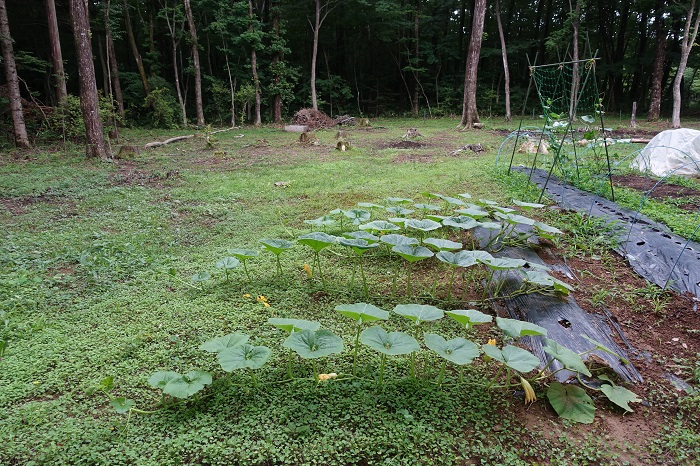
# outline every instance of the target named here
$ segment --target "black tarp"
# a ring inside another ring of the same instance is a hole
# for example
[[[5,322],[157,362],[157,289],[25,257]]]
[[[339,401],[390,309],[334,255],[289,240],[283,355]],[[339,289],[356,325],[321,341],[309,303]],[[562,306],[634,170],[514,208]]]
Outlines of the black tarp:
[[[545,193],[565,209],[569,209],[592,216],[604,218],[610,223],[614,223],[620,234],[621,242],[615,250],[626,258],[635,272],[649,281],[661,287],[667,287],[682,293],[690,293],[697,297],[700,296],[700,244],[693,241],[688,243],[686,239],[671,232],[666,226],[652,220],[638,212],[624,208],[611,201],[568,185],[565,185],[553,175],[547,184]],[[537,169],[532,172],[531,181],[541,187],[545,185],[547,172]],[[526,174],[530,172],[530,168],[524,167],[513,168]]]

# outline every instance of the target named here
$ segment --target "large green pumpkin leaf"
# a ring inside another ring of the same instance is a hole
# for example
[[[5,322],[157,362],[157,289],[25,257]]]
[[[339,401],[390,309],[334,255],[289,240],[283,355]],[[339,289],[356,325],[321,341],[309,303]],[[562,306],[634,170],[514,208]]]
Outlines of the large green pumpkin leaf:
[[[213,353],[217,353],[226,349],[229,348],[244,344],[249,340],[249,336],[238,332],[233,334],[229,334],[206,342],[200,345],[199,349]]]
[[[361,239],[366,241],[371,244],[379,241],[379,237],[376,236],[366,231],[360,230],[356,231],[343,233],[343,237],[350,239]]]
[[[334,310],[345,316],[354,320],[360,324],[380,320],[387,320],[389,317],[389,312],[367,303],[357,303],[353,304],[341,304],[336,306]]]
[[[554,382],[550,386],[547,392],[547,397],[550,403],[560,417],[577,422],[589,424],[593,422],[595,408],[592,400],[586,392],[582,388],[572,385],[564,385],[558,382]]]
[[[438,251],[447,251],[461,249],[463,245],[461,243],[439,238],[428,238],[423,241],[424,243],[434,247]]]
[[[633,392],[623,387],[615,385],[603,384],[601,387],[601,391],[605,394],[608,399],[618,406],[629,412],[634,412],[628,405],[629,402],[641,402],[642,400]]]
[[[494,257],[482,260],[479,260],[479,262],[483,263],[491,269],[496,270],[507,270],[516,268],[524,266],[527,262],[523,259],[499,257],[499,258]]]
[[[580,355],[573,351],[561,345],[555,341],[547,338],[545,338],[545,345],[543,348],[544,352],[548,354],[563,364],[566,369],[580,373],[590,377],[591,373],[586,366]]]
[[[304,359],[310,359],[323,357],[331,354],[343,352],[343,343],[342,338],[338,337],[328,330],[322,329],[315,331],[305,329],[300,331],[291,333],[281,346],[294,350],[298,355]]]
[[[392,223],[382,220],[376,220],[365,224],[359,225],[359,229],[364,230],[374,231],[375,233],[389,231],[397,231],[401,228]]]
[[[380,236],[380,241],[384,243],[388,244],[392,246],[405,245],[415,245],[419,244],[419,240],[415,238],[402,235],[398,234],[389,234]]]
[[[212,377],[210,373],[203,371],[192,371],[180,377],[170,380],[163,389],[163,392],[177,398],[188,398],[201,390],[207,385],[212,384]]]
[[[405,222],[405,227],[416,229],[421,231],[426,232],[438,229],[442,227],[441,224],[432,220],[428,219],[422,220],[410,219]]]
[[[279,239],[270,239],[264,238],[259,241],[264,247],[276,255],[281,254],[284,250],[292,248],[295,244],[287,240]]]
[[[370,219],[371,215],[369,211],[362,209],[351,209],[349,210],[344,210],[342,211],[344,215],[352,220],[354,225],[359,225],[360,223],[365,222]]]
[[[394,332],[388,333],[382,328],[378,326],[374,326],[364,330],[360,336],[360,342],[370,347],[375,350],[387,355],[399,355],[408,354],[420,350],[420,346],[415,338],[403,332]]]
[[[404,305],[397,305],[392,311],[411,320],[417,325],[424,321],[432,321],[440,319],[444,316],[444,311],[436,307],[428,305],[408,304]]]
[[[321,326],[320,322],[300,319],[280,318],[269,318],[268,323],[276,327],[289,333],[295,332],[307,329],[313,331],[318,330]]]
[[[485,314],[477,310],[471,309],[466,310],[460,310],[446,311],[445,313],[454,320],[468,328],[478,324],[492,322],[492,316]]]
[[[271,355],[271,350],[264,346],[255,346],[248,344],[243,344],[220,352],[217,357],[222,369],[227,372],[231,372],[236,369],[249,368],[255,370],[260,368],[267,362]]]
[[[479,356],[480,352],[477,345],[470,341],[460,337],[452,339],[448,341],[440,335],[425,333],[424,338],[427,347],[432,350],[445,359],[457,365],[463,365],[471,363],[473,359]]]
[[[408,261],[413,262],[431,257],[434,255],[432,251],[422,246],[414,246],[405,244],[393,246],[392,251]]]
[[[479,226],[479,222],[477,222],[474,218],[467,216],[454,216],[443,219],[443,225],[452,227],[464,230],[469,230]]]
[[[215,267],[219,269],[228,270],[233,269],[240,265],[240,261],[235,257],[224,257],[215,263]]]
[[[163,389],[171,380],[183,377],[179,373],[172,371],[158,371],[153,374],[149,377],[147,381],[151,387]]]
[[[110,400],[109,404],[113,407],[118,414],[124,414],[128,412],[131,408],[135,406],[135,401],[124,397],[117,397]]]
[[[298,237],[297,242],[304,245],[311,247],[316,253],[327,247],[337,242],[337,237],[321,232],[312,232]]]
[[[512,319],[497,317],[496,322],[499,328],[507,335],[513,338],[519,338],[523,336],[546,336],[548,331],[544,328],[535,324],[528,322]]]
[[[530,352],[521,348],[511,345],[505,346],[502,350],[494,345],[485,344],[487,345],[482,345],[482,349],[486,355],[505,364],[512,369],[522,373],[529,372],[534,369],[540,364],[540,360]]]

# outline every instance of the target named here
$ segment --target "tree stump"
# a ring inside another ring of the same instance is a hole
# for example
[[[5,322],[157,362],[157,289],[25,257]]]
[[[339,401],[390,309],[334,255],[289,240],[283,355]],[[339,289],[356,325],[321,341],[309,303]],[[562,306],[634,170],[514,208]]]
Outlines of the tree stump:
[[[305,132],[300,134],[299,140],[300,144],[305,145],[316,145],[318,144],[318,140],[316,135],[312,133],[308,132]]]
[[[406,132],[402,137],[404,139],[413,139],[419,137],[425,137],[416,129],[418,128],[408,128]]]
[[[122,145],[115,159],[131,159],[135,158],[140,154],[140,150],[138,146],[128,145]]]
[[[351,149],[352,148],[350,142],[344,139],[340,139],[339,141],[338,139],[336,146],[336,150],[342,151],[346,151]]]

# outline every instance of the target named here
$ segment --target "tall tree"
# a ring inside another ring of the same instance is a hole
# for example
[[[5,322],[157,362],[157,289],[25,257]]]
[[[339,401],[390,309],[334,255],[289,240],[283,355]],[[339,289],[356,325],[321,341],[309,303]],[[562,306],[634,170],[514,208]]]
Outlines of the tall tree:
[[[80,91],[80,104],[86,132],[86,157],[91,158],[107,158],[107,154],[105,144],[102,125],[99,114],[99,105],[90,37],[91,37],[87,0],[70,0],[69,4],[77,57]]]
[[[311,63],[311,74],[310,78],[311,82],[311,88],[312,108],[317,110],[318,108],[316,85],[316,73],[319,37],[319,31],[328,15],[336,5],[332,5],[332,0],[324,0],[323,6],[320,0],[315,0],[315,13],[314,22],[311,26],[313,31],[312,60]]]
[[[10,23],[7,17],[7,9],[5,6],[5,0],[0,0],[0,46],[2,49],[2,57],[5,67],[5,77],[7,84],[10,101],[10,111],[12,114],[12,125],[14,130],[15,140],[15,146],[24,148],[29,147],[29,139],[27,136],[27,128],[24,123],[24,114],[22,111],[22,97],[19,91],[19,79],[17,76],[17,67],[15,64],[15,54],[12,45],[12,37],[10,34]]]
[[[254,123],[256,127],[261,125],[261,101],[260,82],[258,74],[257,55],[257,41],[255,38],[255,19],[253,5],[253,0],[249,0],[249,32],[251,40],[251,66],[253,78],[254,95],[255,103],[255,118]]]
[[[501,19],[500,8],[500,0],[496,0],[495,11],[501,46],[503,64],[505,88],[505,106],[506,110],[505,115],[505,121],[511,121],[510,91],[510,77],[506,45],[505,37]]]
[[[122,0],[124,11],[124,16],[127,35],[129,44],[137,66],[146,97],[150,92],[150,88],[145,71],[144,64],[137,45],[129,11],[129,7],[128,0]]]
[[[108,75],[110,88],[116,101],[118,114],[123,121],[125,114],[123,97],[118,67],[110,22],[111,0],[107,0],[103,12],[105,27],[105,38],[108,60]]]
[[[189,29],[191,38],[193,64],[195,79],[195,103],[198,126],[203,126],[205,123],[203,111],[201,74],[200,61],[198,46],[197,33],[192,10],[190,0],[183,0]]]
[[[16,147],[26,148],[30,146],[27,134],[24,118],[20,92],[12,42],[5,0],[0,0],[0,46],[2,49],[2,55],[4,63],[6,81],[8,86],[9,95],[15,141]]]
[[[654,121],[658,120],[660,116],[661,98],[663,83],[666,43],[666,39],[667,33],[664,24],[664,0],[657,0],[655,11],[655,26],[656,38],[655,55],[651,83],[651,92],[649,108],[647,117],[648,121]]]
[[[187,125],[187,119],[186,106],[181,87],[180,82],[178,63],[178,48],[184,28],[185,22],[181,12],[178,8],[177,0],[175,0],[170,8],[168,0],[161,0],[161,8],[160,15],[165,18],[171,40],[171,45],[173,68],[176,92],[181,111],[182,123],[185,128]],[[180,24],[178,27],[178,20]]]
[[[697,36],[700,23],[700,11],[696,11],[696,0],[691,0],[687,10],[687,14],[683,34],[681,46],[681,58],[673,84],[673,100],[672,121],[671,123],[673,128],[680,128],[681,124],[680,120],[681,100],[681,86],[684,73],[686,69],[689,55]]]
[[[464,93],[462,115],[460,126],[464,129],[469,129],[473,127],[473,124],[479,122],[478,112],[476,102],[477,80],[477,74],[480,56],[484,27],[486,8],[486,0],[475,0],[470,40],[467,56],[464,84]]]
[[[61,48],[56,10],[55,4],[54,0],[45,0],[48,24],[49,40],[53,69],[53,73],[55,81],[55,96],[58,103],[62,102],[66,98],[67,94],[66,82]]]
[[[278,89],[282,79],[280,69],[282,65],[284,45],[281,41],[280,30],[280,0],[272,0],[271,10],[272,16],[273,42],[273,53],[271,70],[273,74],[273,87],[278,91],[274,93],[273,100],[273,120],[276,125],[282,122],[282,96]]]

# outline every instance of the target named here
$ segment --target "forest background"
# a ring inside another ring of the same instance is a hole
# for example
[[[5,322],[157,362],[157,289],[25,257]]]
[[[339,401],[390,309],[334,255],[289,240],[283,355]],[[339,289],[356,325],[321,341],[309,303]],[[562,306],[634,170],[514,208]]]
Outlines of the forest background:
[[[80,59],[77,37],[89,37],[95,85],[107,110],[114,108],[120,124],[167,128],[192,124],[236,125],[287,121],[299,108],[314,107],[333,115],[436,117],[464,113],[466,89],[479,68],[475,91],[476,108],[483,117],[510,115],[506,94],[513,103],[512,114],[540,112],[535,90],[530,87],[530,65],[597,56],[596,70],[603,107],[609,112],[631,111],[634,102],[652,121],[670,113],[674,103],[673,86],[677,79],[682,99],[675,104],[687,115],[700,107],[699,85],[695,83],[700,57],[690,53],[697,28],[696,3],[658,0],[580,0],[565,2],[550,0],[440,0],[234,0],[0,0],[0,9],[6,11],[29,138],[56,137],[56,112],[51,111],[63,101],[62,121],[72,111],[78,121],[78,100],[63,96],[80,94],[79,68],[90,63]],[[8,102],[12,102],[11,77],[6,71],[0,92],[4,139],[13,141]],[[88,26],[79,24],[81,8],[89,24],[90,35],[73,33]],[[477,62],[468,63],[469,50],[478,41]],[[77,138],[83,129],[79,124],[71,125]],[[688,68],[680,65],[685,51]],[[483,21],[483,34],[479,34],[479,21]]]

